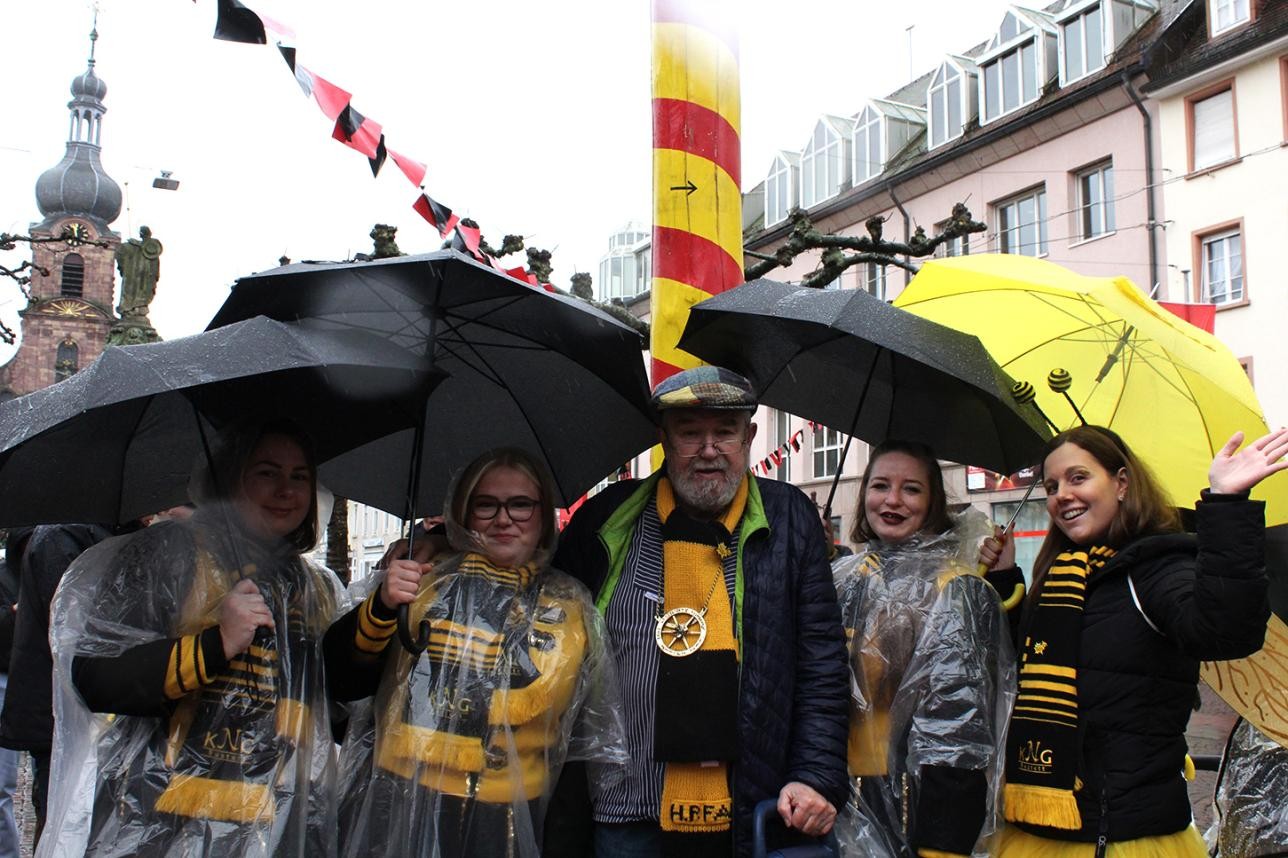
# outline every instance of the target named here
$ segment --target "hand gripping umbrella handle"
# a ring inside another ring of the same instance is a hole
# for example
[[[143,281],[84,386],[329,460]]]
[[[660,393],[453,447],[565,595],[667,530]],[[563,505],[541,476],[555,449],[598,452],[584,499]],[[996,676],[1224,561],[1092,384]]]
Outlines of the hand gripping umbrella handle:
[[[402,646],[413,655],[418,656],[428,647],[431,629],[429,621],[422,619],[418,630],[418,637],[412,637],[408,605],[402,603],[397,610],[397,632]]]

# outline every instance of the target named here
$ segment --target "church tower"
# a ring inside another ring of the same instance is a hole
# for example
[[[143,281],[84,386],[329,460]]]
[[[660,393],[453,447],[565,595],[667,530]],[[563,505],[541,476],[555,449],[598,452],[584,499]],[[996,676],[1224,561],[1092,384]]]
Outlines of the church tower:
[[[91,34],[91,47],[87,70],[72,80],[69,135],[63,160],[40,176],[35,186],[37,206],[44,219],[31,225],[30,234],[40,240],[32,244],[33,273],[28,304],[21,312],[21,345],[13,359],[0,368],[0,401],[48,386],[87,366],[102,352],[113,324],[118,321],[112,308],[115,288],[114,256],[122,238],[109,227],[122,211],[122,189],[103,169],[100,158],[106,84],[95,74],[94,46],[97,36],[96,27]]]

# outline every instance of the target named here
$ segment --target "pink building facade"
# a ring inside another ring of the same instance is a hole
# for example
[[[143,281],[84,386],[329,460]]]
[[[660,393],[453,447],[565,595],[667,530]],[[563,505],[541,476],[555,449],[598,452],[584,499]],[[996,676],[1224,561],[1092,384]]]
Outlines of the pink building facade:
[[[1012,7],[989,42],[954,56],[897,92],[857,104],[848,141],[841,139],[838,117],[822,117],[802,150],[777,156],[764,180],[763,216],[744,236],[747,250],[771,255],[790,229],[785,212],[803,202],[814,225],[823,232],[863,236],[869,217],[882,217],[886,239],[907,240],[919,226],[929,236],[937,234],[957,203],[964,203],[987,230],[940,248],[940,254],[1004,252],[1038,255],[1090,276],[1126,275],[1148,293],[1167,278],[1163,196],[1159,189],[1158,109],[1140,94],[1148,82],[1142,57],[1175,17],[1180,4],[1091,0],[1061,0],[1041,12]],[[805,433],[804,443],[789,465],[770,471],[823,500],[836,470],[841,434],[821,427]],[[1000,520],[1010,514],[1022,490],[996,490],[996,478],[957,467],[946,470],[952,501],[973,503]],[[861,264],[851,268],[827,288],[861,288],[893,301],[912,275],[899,268]],[[856,440],[846,460],[832,514],[842,535],[852,528],[867,447]],[[772,411],[763,415],[753,462],[779,447],[774,442],[804,422]],[[1020,523],[1022,561],[1035,550],[1046,525],[1041,504],[1031,504]],[[817,256],[799,256],[792,266],[770,272],[771,279],[798,282],[818,266]],[[821,178],[819,152],[847,166]]]

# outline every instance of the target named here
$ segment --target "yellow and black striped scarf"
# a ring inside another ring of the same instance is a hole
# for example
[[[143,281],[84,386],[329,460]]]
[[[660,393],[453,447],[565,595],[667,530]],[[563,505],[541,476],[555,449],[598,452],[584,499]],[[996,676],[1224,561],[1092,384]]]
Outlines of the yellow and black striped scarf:
[[[1066,551],[1057,556],[1042,583],[1021,652],[1019,691],[1009,727],[1006,754],[1005,819],[1067,830],[1080,830],[1082,823],[1076,800],[1078,744],[1078,675],[1079,651],[1087,583],[1116,552],[1101,545],[1086,550]]]
[[[663,477],[657,487],[657,513],[663,529],[663,611],[676,608],[705,609],[706,637],[699,650],[683,657],[661,654],[655,698],[654,759],[666,763],[658,818],[663,832],[663,852],[669,856],[710,855],[729,851],[732,820],[732,800],[727,767],[737,753],[736,735],[739,651],[723,568],[750,490],[746,475],[723,517],[710,521],[691,518],[677,507],[671,483]]]
[[[307,742],[313,726],[310,704],[319,674],[310,670],[313,642],[318,640],[335,613],[332,593],[314,578],[302,561],[291,552],[271,551],[230,534],[196,530],[192,580],[181,613],[166,684],[166,695],[178,703],[170,720],[166,762],[172,774],[154,809],[181,817],[264,824],[272,822],[276,811],[273,795],[274,781],[282,776],[283,756]],[[223,599],[234,584],[244,578],[254,580],[265,591],[276,629],[259,629],[251,646],[231,659],[219,676],[207,676],[200,646],[201,632],[215,621]]]
[[[420,591],[412,605],[411,615],[424,617],[429,625],[429,642],[422,657],[432,668],[433,677],[428,692],[432,705],[420,710],[407,684],[418,659],[400,650],[391,664],[390,695],[381,713],[378,765],[411,778],[415,765],[428,764],[436,777],[443,771],[477,774],[485,769],[489,739],[496,726],[514,727],[551,708],[552,665],[525,656],[540,589],[535,583],[543,568],[536,561],[512,568],[498,567],[481,554],[465,553],[450,573],[423,577]]]

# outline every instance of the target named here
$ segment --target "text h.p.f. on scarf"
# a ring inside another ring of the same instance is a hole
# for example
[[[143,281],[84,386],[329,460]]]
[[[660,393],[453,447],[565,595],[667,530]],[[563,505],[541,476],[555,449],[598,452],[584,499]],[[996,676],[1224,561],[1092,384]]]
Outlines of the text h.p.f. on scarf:
[[[663,651],[657,678],[654,759],[666,763],[659,813],[665,855],[678,856],[721,854],[731,848],[732,801],[727,765],[736,755],[736,723],[739,655],[730,603],[724,581],[723,563],[744,510],[749,487],[745,476],[727,512],[719,519],[710,522],[692,518],[677,508],[672,486],[666,478],[658,482],[657,507],[663,538],[663,612],[658,619],[658,644]],[[682,626],[670,629],[663,619],[674,615]],[[707,630],[695,649],[689,650],[697,641],[696,627]]]

